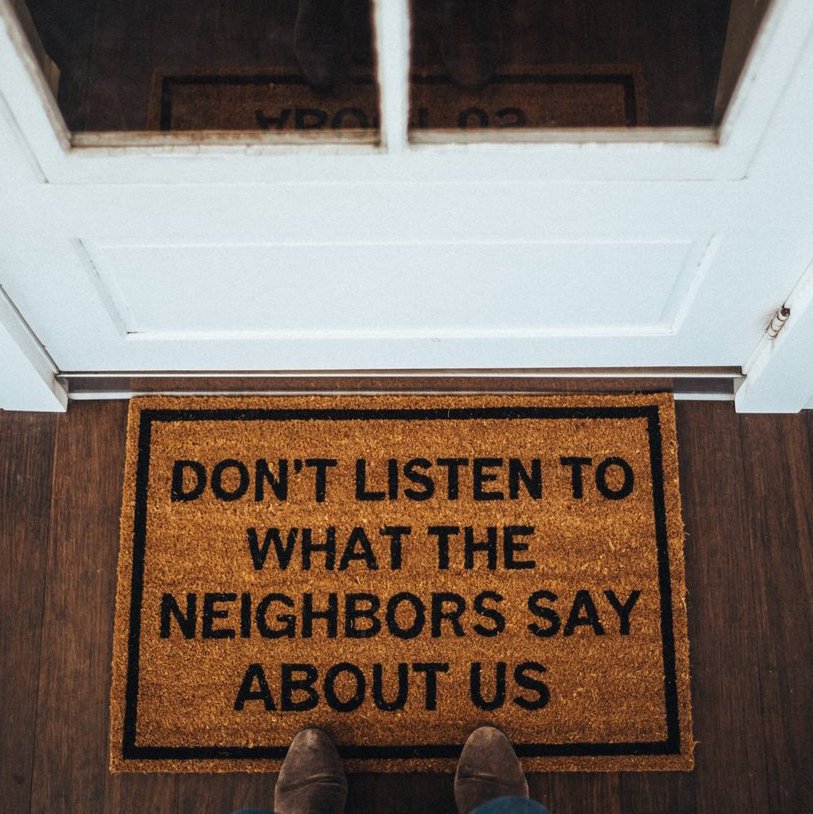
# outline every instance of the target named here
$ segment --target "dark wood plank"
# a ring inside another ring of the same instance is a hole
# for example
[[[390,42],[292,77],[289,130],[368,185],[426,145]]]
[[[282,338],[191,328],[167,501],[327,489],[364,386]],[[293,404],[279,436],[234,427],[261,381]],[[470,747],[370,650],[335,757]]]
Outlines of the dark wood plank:
[[[12,812],[28,811],[31,792],[35,718],[46,563],[53,452],[56,417],[21,413],[0,412],[0,606],[4,615],[0,634],[0,786],[3,790],[3,809]]]
[[[620,775],[616,773],[557,773],[550,775],[549,786],[549,798],[540,800],[555,814],[585,814],[585,812],[601,812],[601,814],[621,814],[622,810]]]
[[[61,73],[58,97],[59,107],[70,130],[86,130],[86,102],[89,80],[89,69],[94,37],[94,22],[97,0],[73,0],[69,3],[58,0],[26,0],[40,37],[47,52],[60,68]]]
[[[112,775],[107,773],[104,795],[104,814],[128,814],[132,812],[156,812],[156,814],[176,814],[177,783],[177,776],[162,774],[122,774]],[[109,688],[109,681],[104,700],[106,705]],[[231,814],[227,810],[221,814]]]
[[[276,773],[261,774],[182,775],[177,777],[178,814],[227,814],[242,809],[261,809],[272,810],[274,786],[276,781]]]
[[[706,0],[699,4],[697,21],[699,34],[702,82],[703,86],[702,98],[703,106],[700,115],[702,121],[720,124],[714,120],[717,88],[721,67],[730,10],[731,0]]]
[[[88,404],[60,416],[57,433],[48,563],[48,586],[43,621],[43,655],[39,680],[37,740],[32,811],[103,811],[106,769],[104,689],[108,683],[112,607],[110,603],[115,566],[115,540],[104,539],[113,530],[117,490],[108,461],[121,458],[121,444],[115,441],[120,429],[111,418],[113,414],[106,404]]]
[[[120,502],[124,455],[125,402],[90,402],[72,405],[69,412],[59,418],[56,439],[48,553],[46,602],[44,607],[35,755],[31,811],[55,812],[154,811],[171,812],[175,810],[175,777],[156,776],[136,778],[108,774],[108,702]]]
[[[813,479],[807,420],[805,416],[747,416],[743,421],[743,446],[748,464],[745,471],[746,506],[751,518],[749,538],[754,577],[754,591],[758,612],[750,624],[746,616],[743,627],[751,629],[751,648],[759,653],[763,708],[761,733],[755,720],[750,721],[750,736],[763,739],[768,763],[767,781],[768,803],[766,810],[794,814],[813,811],[813,587]]]
[[[350,777],[348,806],[347,810],[348,814],[371,814],[378,811],[396,814],[412,814],[416,812],[432,812],[432,814],[455,814],[456,810],[454,800],[452,774],[428,774],[380,775],[364,774]]]
[[[754,648],[752,628],[741,620],[754,618],[753,579],[749,552],[742,542],[748,538],[749,515],[743,510],[748,500],[743,493],[743,480],[747,464],[740,437],[741,422],[730,404],[710,403],[678,404],[679,455],[686,541],[687,594],[693,693],[694,736],[698,742],[694,774],[623,775],[624,811],[633,814],[654,814],[658,812],[713,812],[743,810],[768,810],[765,752],[761,738],[753,738],[752,725],[762,715],[758,656]]]
[[[211,4],[201,3],[196,0],[173,0],[173,3],[157,3],[150,34],[152,64],[155,69],[170,72],[186,72],[198,70],[211,70],[213,65],[214,44],[219,35],[216,29],[216,7]]]
[[[529,790],[529,796],[533,799],[547,806],[552,804],[551,800],[552,796],[551,789],[553,774],[549,773],[532,773],[527,775]]]
[[[647,0],[634,0],[637,7],[633,19],[638,31],[630,37],[625,59],[643,64],[651,126],[695,126],[710,123],[702,121],[703,101],[703,87],[702,83],[697,3],[692,1],[679,3],[652,3]]]

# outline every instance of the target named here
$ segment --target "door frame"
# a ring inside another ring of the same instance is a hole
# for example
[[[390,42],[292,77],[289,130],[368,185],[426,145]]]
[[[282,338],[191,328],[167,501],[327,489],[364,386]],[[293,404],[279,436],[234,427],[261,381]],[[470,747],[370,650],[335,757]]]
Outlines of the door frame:
[[[813,291],[813,264],[812,262],[783,304],[789,313],[778,334],[771,331],[765,334],[744,369],[744,376],[737,386],[735,401],[738,412],[774,413],[779,412],[797,412],[803,409],[813,409]]]
[[[2,288],[0,287],[0,395],[0,410],[16,410],[50,412],[61,412],[67,408],[68,396],[66,384],[57,380],[57,368]]]

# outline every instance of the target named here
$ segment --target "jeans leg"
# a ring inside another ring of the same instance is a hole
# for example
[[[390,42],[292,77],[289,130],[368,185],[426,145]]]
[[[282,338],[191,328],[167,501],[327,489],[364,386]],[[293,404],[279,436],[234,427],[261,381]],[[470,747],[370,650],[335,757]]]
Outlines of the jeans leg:
[[[547,808],[540,803],[526,798],[518,797],[500,797],[486,802],[472,811],[471,814],[550,814]]]

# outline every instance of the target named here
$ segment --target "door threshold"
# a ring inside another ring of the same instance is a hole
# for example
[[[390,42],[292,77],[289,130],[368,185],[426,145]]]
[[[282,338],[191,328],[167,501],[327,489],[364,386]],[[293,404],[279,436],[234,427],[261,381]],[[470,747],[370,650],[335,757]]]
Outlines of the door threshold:
[[[141,395],[263,395],[408,393],[422,394],[445,393],[596,393],[662,391],[672,392],[677,400],[732,400],[743,375],[739,367],[698,367],[694,368],[562,368],[533,369],[328,371],[172,372],[63,372],[58,378],[72,400],[125,399]]]

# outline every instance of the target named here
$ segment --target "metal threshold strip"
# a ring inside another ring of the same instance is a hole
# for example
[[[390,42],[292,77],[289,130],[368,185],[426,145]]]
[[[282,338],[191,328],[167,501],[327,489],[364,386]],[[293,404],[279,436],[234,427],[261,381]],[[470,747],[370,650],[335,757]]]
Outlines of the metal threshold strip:
[[[731,400],[744,377],[740,367],[692,367],[658,368],[555,368],[387,370],[253,371],[235,371],[63,372],[57,377],[73,400],[108,399],[124,399],[139,395],[159,394],[200,395],[359,393],[501,393],[533,393],[669,391],[679,400]]]

